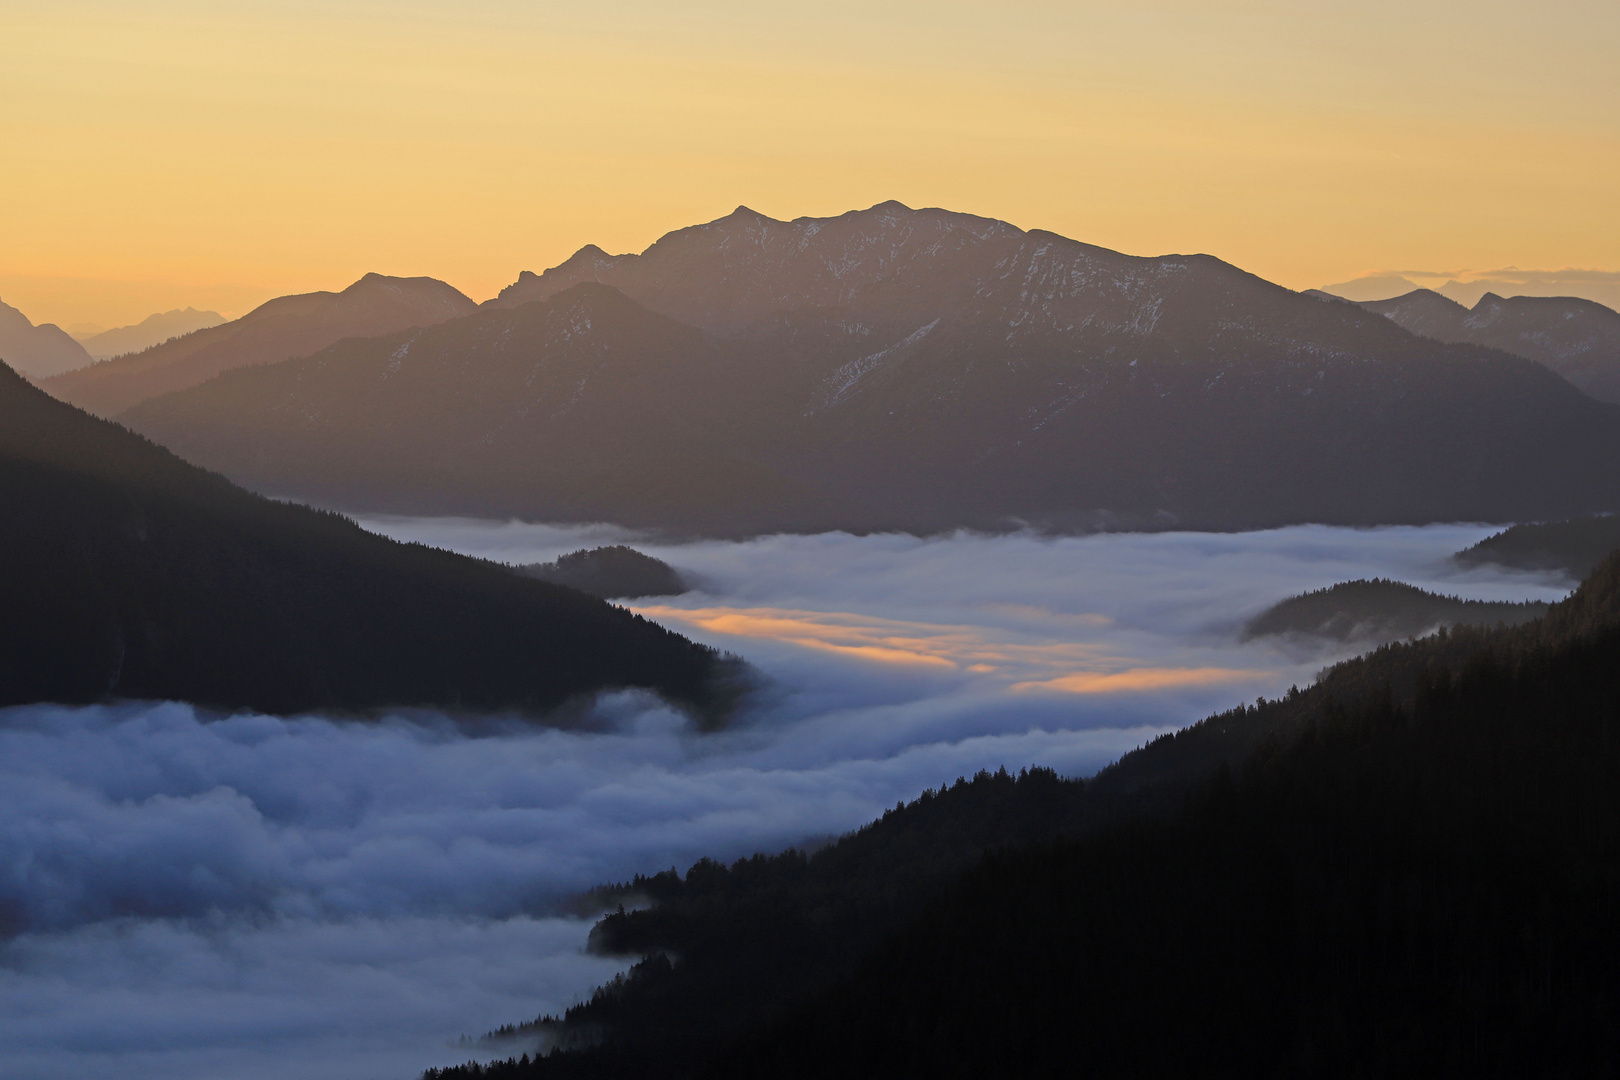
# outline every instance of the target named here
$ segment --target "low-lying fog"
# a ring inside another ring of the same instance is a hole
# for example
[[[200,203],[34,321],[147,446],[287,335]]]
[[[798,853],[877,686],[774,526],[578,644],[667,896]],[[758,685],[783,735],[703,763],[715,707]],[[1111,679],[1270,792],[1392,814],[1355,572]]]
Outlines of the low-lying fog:
[[[862,824],[899,800],[978,769],[1043,764],[1084,775],[1154,735],[1238,702],[1304,684],[1336,655],[1235,640],[1240,622],[1284,596],[1354,578],[1382,576],[1479,599],[1557,599],[1567,586],[1541,577],[1448,569],[1444,557],[1495,530],[1453,526],[1363,531],[1308,527],[1255,534],[1110,535],[1084,538],[821,536],[641,547],[701,581],[698,592],[632,605],[681,632],[746,656],[769,680],[729,732],[696,736],[676,714],[640,694],[616,694],[598,703],[605,734],[511,729],[471,736],[447,724],[398,720],[369,725],[247,716],[208,719],[177,703],[0,711],[0,1024],[6,1077],[404,1079],[474,1054],[455,1039],[567,1006],[620,967],[580,951],[591,922],[564,914],[558,903],[598,882],[821,838]],[[376,531],[513,563],[547,560],[570,549],[635,539],[617,531],[447,520],[368,520]]]

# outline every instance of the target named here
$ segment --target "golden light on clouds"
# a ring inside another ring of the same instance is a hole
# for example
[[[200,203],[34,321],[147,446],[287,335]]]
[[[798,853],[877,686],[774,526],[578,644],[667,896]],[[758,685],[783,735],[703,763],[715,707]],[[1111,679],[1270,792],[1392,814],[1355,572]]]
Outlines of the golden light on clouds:
[[[588,5],[508,0],[291,3],[0,0],[0,238],[0,295],[40,319],[115,322],[184,303],[236,310],[280,292],[341,287],[367,271],[440,276],[482,300],[526,270],[554,264],[585,242],[638,251],[666,230],[722,215],[741,203],[779,217],[835,213],[892,198],[995,216],[1136,253],[1208,251],[1293,287],[1315,286],[1392,265],[1619,268],[1620,6],[1609,2],[1500,3],[1132,2],[607,3]]]
[[[1274,677],[1273,671],[1202,666],[1196,667],[1136,666],[1109,646],[1092,642],[1020,642],[987,626],[939,624],[889,619],[847,612],[831,612],[784,608],[680,607],[669,605],[636,605],[633,611],[681,630],[745,639],[768,640],[876,663],[928,667],[997,677],[1013,692],[1045,691],[1078,694],[1136,693],[1244,682]],[[1079,618],[1096,627],[1095,617]]]
[[[1151,691],[1178,688],[1213,686],[1264,678],[1274,673],[1263,671],[1212,667],[1182,668],[1139,667],[1116,672],[1077,672],[1051,679],[1014,683],[1011,688],[1015,692],[1038,691],[1052,691],[1077,694],[1096,694]]]

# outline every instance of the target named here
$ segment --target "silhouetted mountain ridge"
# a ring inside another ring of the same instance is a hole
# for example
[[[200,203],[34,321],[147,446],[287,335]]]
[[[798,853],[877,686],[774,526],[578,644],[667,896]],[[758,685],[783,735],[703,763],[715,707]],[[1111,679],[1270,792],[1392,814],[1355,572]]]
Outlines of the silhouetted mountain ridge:
[[[1592,402],[1540,365],[1477,347],[1440,345],[1352,304],[1318,302],[1206,256],[1134,257],[982,218],[888,204],[834,218],[778,222],[748,211],[668,235],[637,257],[586,251],[470,317],[435,326],[409,345],[401,336],[342,344],[307,362],[269,366],[140,406],[125,417],[137,429],[254,487],[360,509],[616,522],[697,533],[903,529],[1253,528],[1308,521],[1342,524],[1527,519],[1607,510],[1620,503],[1620,411]]]
[[[1242,632],[1244,640],[1263,636],[1298,635],[1375,644],[1426,634],[1444,626],[1468,625],[1472,626],[1515,625],[1541,616],[1549,605],[1541,602],[1489,602],[1435,594],[1408,584],[1384,579],[1348,581],[1285,599],[1249,621]]]
[[[515,575],[506,567],[370,534],[343,517],[252,495],[107,421],[54,400],[0,365],[0,574],[0,706],[43,701],[86,703],[112,698],[179,699],[218,709],[370,712],[399,706],[543,716],[570,699],[617,687],[645,687],[699,710],[710,724],[722,720],[731,665],[708,649],[583,593]]]
[[[0,358],[8,358],[16,371],[32,379],[42,379],[91,363],[92,359],[89,353],[65,331],[50,322],[35,326],[20,310],[0,302]]]
[[[415,326],[430,325],[473,312],[477,305],[454,288],[433,278],[396,278],[370,272],[340,292],[317,292],[275,298],[234,321],[198,330],[129,355],[117,356],[43,383],[51,394],[99,415],[112,416],[146,399],[201,384],[223,371],[308,355],[348,337],[374,337]]]
[[[1503,297],[1487,292],[1471,310],[1431,290],[1421,289],[1388,300],[1365,302],[1361,306],[1384,315],[1412,332],[1446,342],[1475,344],[1496,348],[1545,364],[1596,399],[1620,403],[1620,313],[1587,299],[1568,297]]]
[[[82,345],[95,359],[105,359],[145,350],[180,336],[222,324],[227,321],[215,311],[199,311],[189,307],[154,314],[136,324],[109,329],[80,339]]]

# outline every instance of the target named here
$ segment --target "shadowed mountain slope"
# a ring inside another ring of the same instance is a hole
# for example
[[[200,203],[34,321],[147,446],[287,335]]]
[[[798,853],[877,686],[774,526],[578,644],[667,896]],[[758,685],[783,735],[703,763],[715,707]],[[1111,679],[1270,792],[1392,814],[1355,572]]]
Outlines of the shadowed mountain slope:
[[[831,219],[775,222],[748,211],[665,237],[641,256],[610,257],[589,248],[552,272],[524,280],[478,314],[407,336],[345,343],[309,360],[252,370],[130,410],[126,422],[182,453],[259,489],[368,509],[623,522],[720,535],[779,529],[1250,528],[1304,521],[1340,523],[1512,520],[1602,511],[1620,503],[1620,410],[1591,401],[1541,366],[1497,352],[1428,341],[1350,303],[1325,303],[1273,285],[1208,256],[1132,257],[995,221],[889,204]]]
[[[542,714],[573,697],[612,687],[645,687],[719,717],[714,707],[725,666],[715,653],[645,620],[578,592],[516,575],[509,568],[371,534],[339,516],[252,495],[119,427],[54,400],[0,365],[0,635],[0,706],[43,701],[86,703],[112,698],[180,699],[211,707],[293,712],[318,709],[368,712],[393,706]]]
[[[1568,297],[1501,297],[1489,292],[1471,310],[1431,290],[1421,289],[1389,300],[1366,302],[1361,306],[1388,317],[1411,332],[1447,342],[1475,344],[1499,349],[1545,364],[1596,399],[1620,403],[1620,313],[1590,300]]]
[[[585,284],[542,304],[485,312],[438,326],[377,339],[346,341],[304,360],[231,372],[194,390],[147,402],[123,415],[122,420],[178,452],[259,490],[381,512],[515,515],[544,520],[612,520],[631,525],[700,530],[719,520],[749,531],[786,528],[801,520],[856,515],[755,455],[736,430],[749,422],[748,403],[731,380],[732,356],[698,331],[647,311],[609,287]]]
[[[102,416],[111,416],[147,398],[197,385],[226,370],[308,355],[347,337],[369,337],[436,323],[474,311],[475,304],[453,287],[431,278],[398,278],[369,274],[340,292],[318,292],[277,298],[230,322],[195,331],[132,354],[118,356],[43,383],[52,395]]]
[[[32,379],[42,379],[92,363],[92,356],[65,331],[50,323],[35,326],[20,310],[0,302],[0,357],[10,358],[16,371]]]
[[[1558,570],[1576,581],[1585,578],[1610,554],[1620,548],[1620,516],[1603,516],[1551,522],[1519,524],[1487,538],[1455,555],[1454,560],[1465,566],[1492,564],[1526,570]]]

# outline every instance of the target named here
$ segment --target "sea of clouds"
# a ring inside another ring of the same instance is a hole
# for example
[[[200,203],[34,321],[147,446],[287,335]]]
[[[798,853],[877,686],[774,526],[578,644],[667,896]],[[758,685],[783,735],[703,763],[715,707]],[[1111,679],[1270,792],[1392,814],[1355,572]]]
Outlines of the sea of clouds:
[[[179,702],[0,710],[0,1073],[14,1079],[76,1076],[403,1079],[476,1053],[455,1040],[568,1006],[622,967],[582,951],[590,925],[567,902],[599,882],[817,840],[855,827],[922,790],[979,770],[1040,764],[1085,775],[1150,737],[1236,703],[1303,684],[1339,655],[1293,644],[1237,641],[1241,621],[1288,594],[1375,575],[1480,599],[1557,599],[1569,585],[1550,578],[1451,568],[1444,557],[1493,531],[1473,526],[1356,530],[1305,527],[1262,533],[1036,537],[778,536],[741,543],[660,544],[612,530],[456,520],[371,519],[371,529],[511,563],[541,561],[581,547],[628,540],[689,574],[698,590],[630,605],[680,631],[746,657],[762,676],[744,711],[725,732],[699,735],[682,715],[643,693],[605,694],[592,734],[521,725],[475,731],[421,716],[355,724],[316,717],[206,716]]]

